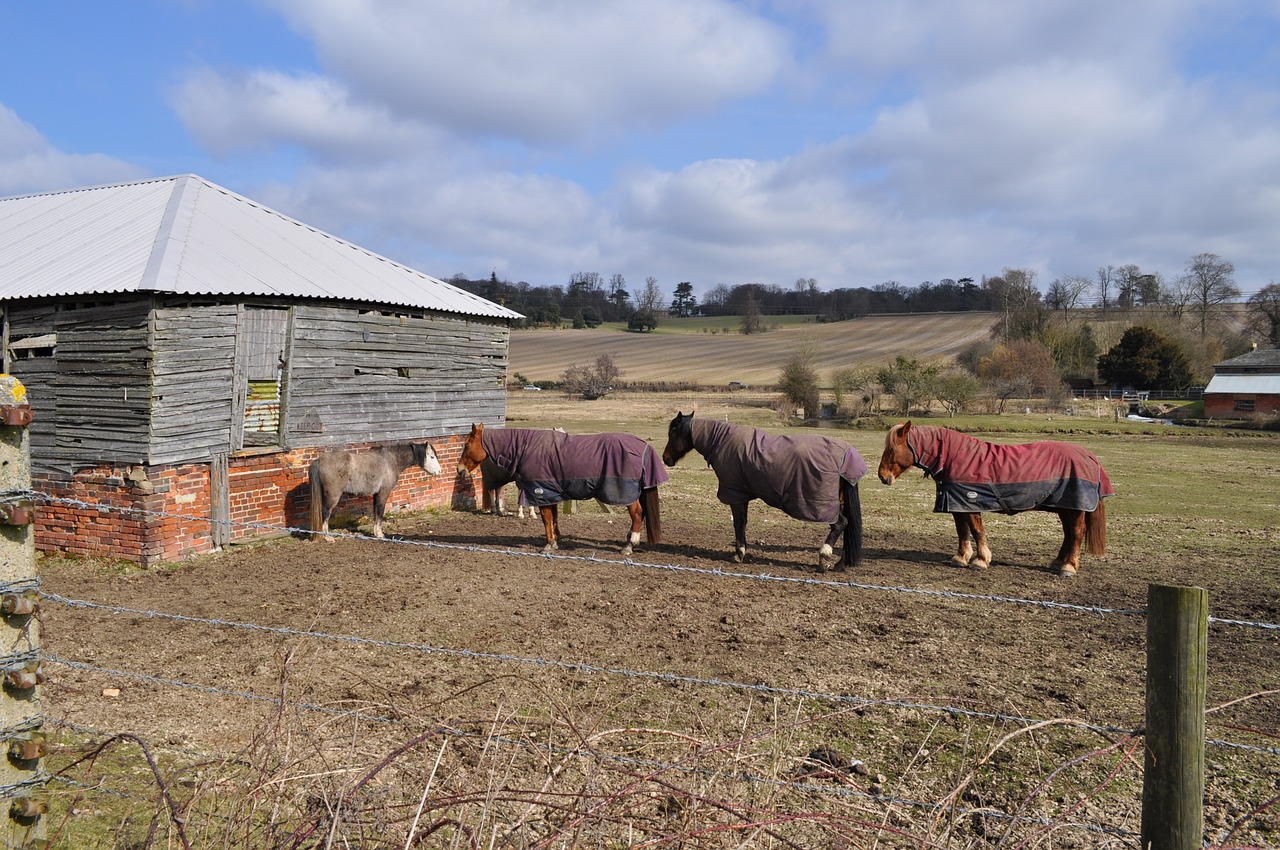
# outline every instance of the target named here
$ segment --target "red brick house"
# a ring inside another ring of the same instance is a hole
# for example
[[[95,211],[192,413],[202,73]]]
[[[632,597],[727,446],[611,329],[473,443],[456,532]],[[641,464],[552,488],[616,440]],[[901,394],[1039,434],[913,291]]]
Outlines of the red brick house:
[[[24,383],[35,418],[29,427],[34,490],[50,498],[39,504],[35,537],[38,550],[124,558],[144,565],[213,550],[232,542],[308,525],[307,465],[321,450],[427,440],[450,471],[471,421],[503,425],[510,322],[519,314],[278,213],[191,174],[132,183],[0,199],[0,337],[5,369]],[[432,478],[410,469],[393,495],[392,511],[471,503],[475,488],[449,472]]]
[[[1280,415],[1280,349],[1257,349],[1243,355],[1215,364],[1213,377],[1203,392],[1205,416],[1209,418],[1247,419],[1257,415]]]

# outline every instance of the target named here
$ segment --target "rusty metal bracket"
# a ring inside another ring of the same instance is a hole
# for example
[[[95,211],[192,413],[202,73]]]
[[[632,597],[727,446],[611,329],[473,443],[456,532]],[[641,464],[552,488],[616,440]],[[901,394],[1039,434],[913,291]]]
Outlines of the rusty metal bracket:
[[[36,506],[30,501],[19,501],[15,502],[0,502],[0,525],[20,526],[34,524],[36,516]]]
[[[20,592],[13,591],[0,594],[0,614],[8,616],[24,616],[38,613],[40,606],[40,593],[32,588]]]
[[[32,661],[23,666],[9,668],[4,671],[3,678],[4,684],[15,690],[27,690],[42,684],[45,680],[45,676],[38,661]]]
[[[8,746],[8,755],[11,760],[18,761],[34,761],[45,757],[47,753],[47,740],[44,731],[33,730],[28,732],[18,734],[9,739]]]
[[[2,404],[0,408],[0,424],[7,426],[27,426],[32,422],[33,414],[30,404]]]
[[[33,820],[48,813],[48,803],[46,799],[27,796],[18,796],[12,800],[9,811],[10,817],[16,820]]]

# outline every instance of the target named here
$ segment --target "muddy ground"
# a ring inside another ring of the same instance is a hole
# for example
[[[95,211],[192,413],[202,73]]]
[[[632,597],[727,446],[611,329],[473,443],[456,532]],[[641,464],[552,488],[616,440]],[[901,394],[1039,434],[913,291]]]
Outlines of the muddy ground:
[[[45,591],[110,607],[84,608],[49,602],[42,614],[50,678],[44,689],[48,713],[75,726],[68,743],[126,730],[172,756],[193,795],[208,787],[179,766],[210,757],[270,768],[273,788],[300,787],[291,800],[340,795],[358,773],[389,758],[401,774],[379,773],[383,793],[403,782],[415,796],[440,742],[391,758],[397,745],[438,724],[485,741],[534,743],[566,756],[510,754],[489,762],[498,748],[454,740],[433,777],[459,800],[448,816],[521,847],[568,829],[564,808],[604,810],[587,833],[551,846],[595,846],[675,830],[691,846],[721,846],[702,833],[783,812],[807,825],[761,827],[758,846],[856,846],[877,827],[944,846],[983,846],[1010,826],[1006,815],[1024,806],[1040,835],[1030,846],[1091,847],[1108,829],[1120,846],[1137,846],[1142,748],[1125,760],[1114,751],[1053,774],[1068,761],[1107,747],[1141,724],[1144,712],[1145,618],[1131,613],[1077,611],[962,596],[989,595],[1131,611],[1144,609],[1150,582],[1203,585],[1214,617],[1280,623],[1274,571],[1280,552],[1275,532],[1244,534],[1248,556],[1213,547],[1192,559],[1144,525],[1113,510],[1107,559],[1085,558],[1078,579],[1060,580],[1047,569],[1056,550],[1057,520],[1044,514],[988,518],[997,562],[982,573],[946,566],[954,540],[949,518],[928,513],[933,485],[916,477],[890,488],[865,481],[866,561],[856,573],[817,573],[816,549],[825,531],[758,506],[750,514],[751,561],[731,563],[729,511],[715,502],[713,473],[691,458],[662,490],[664,544],[640,547],[629,564],[618,555],[625,515],[588,504],[563,519],[563,558],[540,557],[540,522],[463,511],[392,516],[388,542],[356,537],[332,544],[283,538],[144,572],[90,561],[44,560]],[[1208,702],[1212,707],[1280,687],[1280,635],[1265,629],[1218,625],[1210,628]],[[1280,787],[1280,757],[1213,745],[1208,749],[1207,837],[1221,836]],[[1245,701],[1210,715],[1209,738],[1275,748],[1279,707],[1275,695]],[[1264,845],[1280,841],[1280,814],[1274,808],[1251,817],[1237,834]],[[1027,723],[993,721],[969,712],[1085,722],[1103,730],[1053,725],[996,746]],[[400,846],[405,833],[361,824],[357,846]],[[563,795],[505,811],[496,788]],[[855,797],[782,793],[800,781]],[[152,616],[151,612],[283,630],[275,632]],[[595,771],[577,761],[584,746],[593,753]],[[921,801],[952,803],[944,815]],[[82,783],[102,778],[80,765]],[[988,805],[1007,819],[984,817]]]

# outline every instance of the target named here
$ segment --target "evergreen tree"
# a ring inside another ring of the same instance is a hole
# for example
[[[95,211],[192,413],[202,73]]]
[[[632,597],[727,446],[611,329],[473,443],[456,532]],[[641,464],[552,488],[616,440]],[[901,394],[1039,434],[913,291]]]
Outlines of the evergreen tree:
[[[1117,386],[1151,390],[1181,390],[1192,384],[1192,376],[1187,358],[1180,345],[1148,327],[1134,326],[1125,331],[1119,343],[1098,359],[1098,373],[1102,379]]]

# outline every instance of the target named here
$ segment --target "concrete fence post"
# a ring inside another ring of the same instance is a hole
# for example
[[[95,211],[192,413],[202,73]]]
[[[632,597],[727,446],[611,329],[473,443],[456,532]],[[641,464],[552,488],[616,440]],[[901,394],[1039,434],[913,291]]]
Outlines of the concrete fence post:
[[[1203,808],[1208,599],[1206,591],[1201,588],[1149,585],[1147,615],[1146,741],[1141,826],[1141,847],[1145,850],[1199,850],[1203,844]]]
[[[0,620],[0,654],[4,655],[0,670],[0,721],[4,752],[0,756],[0,781],[4,809],[0,814],[0,846],[11,849],[37,846],[44,840],[47,802],[43,794],[45,741],[38,684],[44,679],[40,664],[40,623],[36,616],[39,604],[34,535],[34,506],[31,496],[30,450],[27,425],[32,417],[24,386],[10,375],[0,375]]]

